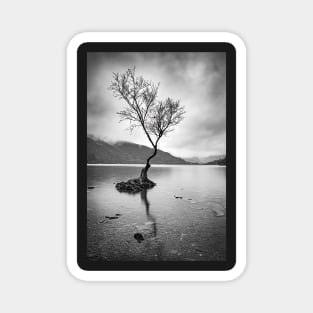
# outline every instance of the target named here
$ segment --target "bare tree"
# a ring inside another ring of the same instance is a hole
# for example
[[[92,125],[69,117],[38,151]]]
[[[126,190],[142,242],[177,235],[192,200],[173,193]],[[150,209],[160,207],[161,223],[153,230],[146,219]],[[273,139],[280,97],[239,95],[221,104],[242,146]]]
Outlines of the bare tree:
[[[145,133],[149,141],[153,148],[153,154],[146,160],[146,166],[142,169],[140,177],[144,181],[148,180],[147,173],[150,167],[150,160],[157,155],[158,148],[158,144],[161,138],[170,132],[173,131],[175,126],[181,122],[185,114],[184,107],[181,105],[179,100],[175,101],[169,98],[163,101],[157,100],[157,95],[160,83],[156,84],[150,81],[146,80],[141,76],[136,77],[135,74],[135,67],[127,70],[124,74],[113,73],[113,79],[109,88],[109,89],[113,91],[113,95],[118,98],[123,100],[127,103],[127,107],[117,113],[120,117],[120,121],[129,121],[130,125],[128,129],[132,132],[134,128],[141,127]]]

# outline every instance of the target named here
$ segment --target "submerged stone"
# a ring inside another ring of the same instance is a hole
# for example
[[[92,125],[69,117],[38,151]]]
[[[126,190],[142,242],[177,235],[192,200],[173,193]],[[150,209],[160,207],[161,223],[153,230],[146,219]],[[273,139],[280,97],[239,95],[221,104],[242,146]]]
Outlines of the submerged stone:
[[[182,196],[178,196],[174,195],[175,198],[178,199],[183,199],[183,197]]]
[[[109,217],[111,216],[105,216],[106,218],[111,220],[112,219],[117,219],[118,217],[119,216],[115,216]]]
[[[141,241],[145,240],[144,239],[143,235],[139,233],[135,233],[134,236],[134,238],[138,241],[136,242],[141,243]]]

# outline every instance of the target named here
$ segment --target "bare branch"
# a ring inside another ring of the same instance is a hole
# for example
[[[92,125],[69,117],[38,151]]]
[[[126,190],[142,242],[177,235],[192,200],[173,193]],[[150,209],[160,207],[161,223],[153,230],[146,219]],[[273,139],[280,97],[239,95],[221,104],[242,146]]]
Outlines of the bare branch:
[[[128,120],[130,124],[129,130],[132,132],[134,128],[141,126],[152,146],[156,151],[158,143],[162,136],[174,130],[174,127],[182,121],[185,113],[184,107],[180,105],[180,101],[175,101],[169,98],[163,101],[157,101],[157,95],[160,84],[156,84],[150,81],[146,80],[141,76],[136,77],[135,74],[136,69],[134,67],[121,74],[117,73],[113,73],[113,79],[110,84],[109,89],[113,91],[113,96],[125,101],[128,106],[117,113],[120,117],[120,121]]]

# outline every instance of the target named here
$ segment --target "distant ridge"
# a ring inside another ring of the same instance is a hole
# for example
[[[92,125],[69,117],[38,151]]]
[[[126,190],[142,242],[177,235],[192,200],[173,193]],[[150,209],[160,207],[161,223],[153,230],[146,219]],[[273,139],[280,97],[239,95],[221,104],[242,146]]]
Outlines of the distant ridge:
[[[205,163],[205,165],[226,165],[226,157],[223,158],[209,162]]]
[[[184,158],[187,162],[203,164],[207,164],[213,161],[220,160],[220,159],[224,159],[226,157],[224,153],[223,155],[213,155],[205,157],[194,157]]]
[[[111,143],[95,138],[91,136],[87,136],[87,164],[141,164],[145,163],[147,159],[153,152],[152,148],[149,147],[128,142],[123,142]],[[151,164],[192,164],[187,162],[181,158],[176,157],[167,152],[161,151],[163,150],[158,150],[156,157],[151,160]]]

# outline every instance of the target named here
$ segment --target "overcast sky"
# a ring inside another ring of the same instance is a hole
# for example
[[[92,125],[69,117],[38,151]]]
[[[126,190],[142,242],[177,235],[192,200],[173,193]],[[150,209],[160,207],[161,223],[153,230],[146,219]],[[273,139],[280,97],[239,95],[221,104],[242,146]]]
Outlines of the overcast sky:
[[[88,63],[88,74],[87,99],[88,103],[87,116],[87,133],[108,141],[128,141],[148,146],[149,142],[142,129],[136,128],[131,135],[127,129],[129,125],[126,121],[119,123],[118,111],[127,106],[126,102],[113,97],[112,92],[108,88],[112,79],[112,72],[124,72],[129,68],[136,66],[136,75],[140,75],[147,79],[160,84],[158,95],[158,99],[162,100],[169,97],[175,100],[180,100],[186,111],[185,118],[167,137],[162,137],[159,145],[161,149],[179,157],[203,157],[214,155],[226,154],[226,58],[225,53],[215,53],[211,52],[199,53],[174,52],[160,53],[148,52],[122,53],[92,52],[87,55]]]

